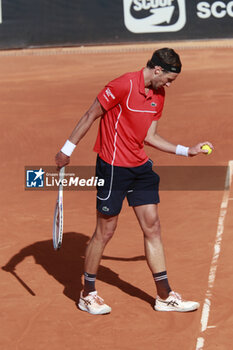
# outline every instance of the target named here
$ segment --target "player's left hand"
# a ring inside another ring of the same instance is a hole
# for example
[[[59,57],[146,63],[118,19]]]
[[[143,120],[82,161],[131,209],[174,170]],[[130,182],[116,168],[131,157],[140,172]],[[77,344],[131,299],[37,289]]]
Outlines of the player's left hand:
[[[210,142],[206,141],[207,142],[203,142],[199,143],[196,145],[189,148],[188,155],[191,157],[198,155],[199,153],[203,153],[205,154],[209,151],[207,151],[203,149],[202,150],[202,146],[206,145],[210,145],[208,146],[213,150],[214,148],[212,144]]]

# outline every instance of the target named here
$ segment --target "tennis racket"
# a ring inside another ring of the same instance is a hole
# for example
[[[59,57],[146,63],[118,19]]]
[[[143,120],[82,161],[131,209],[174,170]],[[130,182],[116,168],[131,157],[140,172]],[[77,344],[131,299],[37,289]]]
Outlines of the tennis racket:
[[[55,250],[59,250],[61,246],[62,242],[63,234],[63,190],[62,181],[64,178],[65,171],[65,167],[64,167],[60,169],[59,174],[59,184],[58,195],[57,199],[54,213],[53,228],[53,245]]]

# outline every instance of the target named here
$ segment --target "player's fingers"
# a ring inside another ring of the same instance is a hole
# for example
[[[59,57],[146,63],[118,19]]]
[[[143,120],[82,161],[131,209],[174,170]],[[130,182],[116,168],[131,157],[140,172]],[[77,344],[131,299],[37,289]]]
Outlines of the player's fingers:
[[[58,163],[57,166],[56,170],[57,169],[59,172],[61,169],[61,168],[65,167],[68,163],[63,164],[65,163]]]
[[[59,170],[69,164],[69,161],[63,162],[65,161],[59,161],[55,163],[57,164],[57,170]]]
[[[62,165],[64,164],[60,162],[56,162],[57,167],[56,168],[58,171],[64,166],[66,165]]]
[[[207,145],[212,149],[214,149],[214,147],[212,143],[208,141],[204,142],[202,142],[200,143],[200,147],[205,146],[203,145]]]
[[[59,170],[63,167],[69,164],[70,160],[70,157],[67,156],[61,152],[58,152],[55,157],[55,163],[56,161],[57,169]]]
[[[210,155],[212,152],[213,148],[210,146],[212,146],[210,143],[210,145],[206,143],[201,147],[201,151],[202,153]]]

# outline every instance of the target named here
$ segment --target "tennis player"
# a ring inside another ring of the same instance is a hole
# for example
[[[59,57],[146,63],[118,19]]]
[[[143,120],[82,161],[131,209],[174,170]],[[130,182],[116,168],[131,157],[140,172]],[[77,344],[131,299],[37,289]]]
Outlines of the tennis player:
[[[191,147],[171,143],[160,136],[157,132],[158,122],[162,115],[165,93],[164,87],[169,87],[180,74],[182,65],[179,56],[173,49],[165,48],[155,51],[145,67],[138,71],[125,74],[108,83],[100,92],[94,102],[80,120],[61,150],[56,156],[56,163],[59,168],[69,164],[71,155],[77,145],[87,132],[95,120],[100,118],[99,130],[94,149],[97,153],[96,176],[105,180],[104,186],[97,188],[97,219],[95,231],[90,241],[86,251],[84,278],[84,288],[81,293],[78,305],[81,310],[94,314],[103,314],[110,313],[111,309],[97,293],[95,283],[98,269],[104,249],[116,230],[118,217],[122,207],[123,199],[127,198],[129,206],[132,206],[144,236],[145,255],[157,289],[157,295],[154,308],[159,311],[174,311],[185,312],[198,309],[200,303],[193,301],[186,301],[177,293],[171,289],[168,281],[158,213],[159,193],[159,177],[152,169],[152,162],[146,154],[143,146],[145,144],[165,152],[187,157],[195,156],[201,153],[207,153],[201,147],[206,144],[213,148],[212,144],[208,142],[203,142]]]

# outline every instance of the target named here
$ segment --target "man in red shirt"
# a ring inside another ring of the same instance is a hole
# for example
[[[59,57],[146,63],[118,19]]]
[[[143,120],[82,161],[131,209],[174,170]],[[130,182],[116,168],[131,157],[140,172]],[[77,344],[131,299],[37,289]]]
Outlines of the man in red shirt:
[[[89,109],[80,120],[62,149],[56,156],[56,163],[59,168],[69,164],[71,154],[78,143],[86,133],[96,119],[100,118],[99,130],[94,150],[98,153],[96,167],[96,176],[104,179],[104,186],[97,188],[97,222],[95,231],[86,251],[84,279],[84,289],[81,293],[79,301],[79,308],[92,314],[105,314],[111,312],[111,307],[104,303],[103,299],[99,297],[95,288],[96,275],[105,246],[114,234],[124,198],[126,197],[130,206],[132,206],[144,234],[145,253],[148,265],[152,273],[157,289],[157,295],[154,308],[159,311],[178,311],[183,312],[195,310],[199,307],[199,303],[192,301],[184,301],[179,294],[173,291],[170,287],[167,276],[163,247],[161,239],[160,224],[157,207],[159,200],[158,188],[159,184],[159,177],[152,169],[152,162],[145,153],[144,143],[165,152],[186,156],[195,156],[200,153],[207,153],[201,147],[206,144],[213,148],[212,144],[208,142],[203,142],[191,147],[172,144],[157,134],[157,121],[161,118],[164,102],[165,91],[163,87],[168,87],[177,77],[181,71],[181,62],[179,56],[173,49],[164,48],[154,52],[146,67],[137,72],[128,73],[108,83],[99,94]]]

